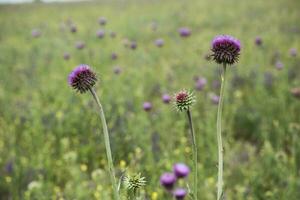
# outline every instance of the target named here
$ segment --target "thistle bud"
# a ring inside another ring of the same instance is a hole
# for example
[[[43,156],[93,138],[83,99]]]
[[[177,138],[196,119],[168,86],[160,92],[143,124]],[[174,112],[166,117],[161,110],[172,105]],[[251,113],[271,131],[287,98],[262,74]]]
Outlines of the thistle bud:
[[[174,101],[175,101],[175,105],[178,111],[185,111],[189,109],[195,102],[195,97],[192,92],[186,91],[187,90],[183,90],[175,94]]]

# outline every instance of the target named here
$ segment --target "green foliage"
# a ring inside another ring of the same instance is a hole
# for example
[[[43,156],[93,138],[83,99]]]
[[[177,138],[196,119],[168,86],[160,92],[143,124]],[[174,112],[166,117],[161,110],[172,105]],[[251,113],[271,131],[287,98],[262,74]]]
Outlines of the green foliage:
[[[112,148],[117,178],[128,168],[132,172],[139,172],[147,179],[147,185],[142,188],[141,194],[152,200],[166,199],[166,195],[159,182],[160,174],[177,162],[184,162],[191,166],[191,149],[186,119],[177,114],[173,106],[162,103],[161,95],[166,92],[171,95],[182,88],[194,89],[194,76],[205,76],[209,83],[202,92],[195,92],[197,100],[192,110],[199,151],[199,189],[200,199],[215,199],[217,171],[216,106],[209,101],[210,94],[220,90],[212,87],[212,83],[220,78],[219,66],[204,59],[210,49],[210,43],[214,36],[223,33],[233,35],[243,43],[239,65],[228,67],[228,81],[224,109],[224,164],[225,195],[227,199],[250,200],[300,200],[300,102],[289,93],[290,88],[300,86],[299,56],[291,57],[288,52],[291,47],[300,50],[299,23],[299,0],[260,1],[217,0],[185,1],[178,0],[162,1],[119,1],[81,3],[7,5],[0,5],[0,195],[1,199],[54,199],[93,199],[110,200],[112,191],[107,170],[104,142],[97,132],[103,132],[93,100],[89,94],[76,94],[67,84],[67,75],[77,64],[86,63],[93,67],[100,80],[95,87],[102,101],[111,136]],[[101,39],[96,37],[96,32],[101,26],[96,22],[100,16],[106,16],[105,37]],[[176,30],[183,26],[191,27],[192,33],[189,38],[181,38]],[[132,50],[123,46],[126,39],[137,41],[137,49]],[[145,113],[142,106],[144,101],[151,101],[154,109]],[[70,19],[77,26],[78,32],[71,33],[67,24]],[[75,43],[80,40],[86,42],[86,48],[79,50],[75,48]],[[275,70],[274,61],[279,60],[285,65],[281,71]],[[153,43],[158,38],[164,38],[164,47],[158,48]],[[34,28],[41,31],[40,38],[33,38],[30,33]],[[260,48],[253,41],[258,34],[264,41]],[[117,65],[121,66],[123,72],[115,75],[112,68]],[[70,60],[63,60],[63,52],[70,52]],[[109,38],[109,30],[117,33],[116,38]],[[157,24],[157,31],[150,30],[154,20]],[[118,54],[118,60],[110,59],[113,52]]]

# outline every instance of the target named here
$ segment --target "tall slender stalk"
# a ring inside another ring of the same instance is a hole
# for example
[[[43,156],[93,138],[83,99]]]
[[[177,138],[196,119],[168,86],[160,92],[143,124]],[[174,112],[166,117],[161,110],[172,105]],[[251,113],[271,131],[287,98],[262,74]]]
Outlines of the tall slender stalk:
[[[223,195],[223,154],[222,134],[222,114],[224,95],[224,91],[226,79],[226,65],[224,62],[223,67],[223,73],[221,76],[221,85],[220,98],[218,106],[217,123],[217,131],[218,151],[218,173],[217,192],[217,200],[221,200],[221,199]]]
[[[103,109],[99,99],[94,89],[90,87],[90,91],[93,97],[97,104],[99,113],[103,128],[104,138],[106,150],[107,157],[108,161],[108,165],[110,177],[113,188],[113,192],[114,200],[120,200],[119,194],[118,192],[118,188],[114,172],[114,168],[113,163],[112,156],[111,152],[109,135],[106,121]]]
[[[197,200],[198,198],[198,175],[197,171],[198,167],[197,154],[196,135],[195,136],[192,120],[192,118],[191,113],[189,108],[187,111],[187,113],[189,124],[190,130],[192,138],[193,157],[193,161],[194,175],[194,186],[193,184],[194,190],[194,200]]]

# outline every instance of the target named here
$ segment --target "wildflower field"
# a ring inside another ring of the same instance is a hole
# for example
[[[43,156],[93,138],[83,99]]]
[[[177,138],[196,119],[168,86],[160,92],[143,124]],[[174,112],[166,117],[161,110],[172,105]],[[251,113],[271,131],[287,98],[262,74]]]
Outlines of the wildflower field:
[[[250,1],[228,0],[201,0],[195,1],[161,0],[104,1],[68,3],[0,5],[0,200],[114,200],[118,199],[165,200],[177,199],[212,200],[300,200],[300,195],[300,0],[254,0]],[[217,132],[217,117],[223,71],[222,62],[226,64],[222,56],[232,56],[227,62],[223,112],[221,116],[223,152]],[[221,152],[224,159],[223,192],[217,194]],[[215,49],[214,44],[224,40],[235,46],[235,52],[231,49]],[[101,102],[106,119],[109,138],[106,133],[97,96]],[[108,144],[110,144],[113,167],[110,162]],[[119,197],[113,196],[116,183]],[[193,144],[197,144],[196,153]],[[219,36],[224,34],[233,36]]]

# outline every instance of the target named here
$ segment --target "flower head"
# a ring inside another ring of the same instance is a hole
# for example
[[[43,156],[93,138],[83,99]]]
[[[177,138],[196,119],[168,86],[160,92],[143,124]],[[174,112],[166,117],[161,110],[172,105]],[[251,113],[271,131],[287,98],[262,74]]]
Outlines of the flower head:
[[[85,43],[82,41],[78,41],[77,43],[76,41],[75,47],[78,49],[83,49],[85,47]]]
[[[107,19],[104,17],[100,17],[98,20],[99,24],[104,26],[107,22]]]
[[[203,90],[203,89],[207,83],[207,79],[203,77],[199,77],[196,81],[195,86],[195,88],[199,91]]]
[[[163,94],[162,97],[162,101],[166,104],[170,103],[171,99],[171,97],[167,94]]]
[[[282,70],[284,67],[283,63],[281,61],[277,61],[275,64],[276,69],[278,70]]]
[[[76,25],[72,24],[70,27],[70,31],[73,33],[76,33],[77,32],[77,28]]]
[[[189,109],[195,102],[195,97],[192,92],[186,91],[187,90],[182,90],[177,93],[176,93],[174,98],[175,104],[176,107],[178,111],[185,111]]]
[[[105,35],[105,31],[103,29],[99,29],[96,34],[98,38],[103,38]]]
[[[162,47],[164,44],[164,40],[160,38],[155,40],[155,45],[158,47]]]
[[[33,29],[31,33],[32,37],[37,38],[41,35],[41,34],[40,30],[36,29]]]
[[[167,172],[163,174],[162,174],[160,178],[160,182],[162,186],[163,186],[167,189],[172,189],[177,180],[175,175],[172,173]]]
[[[191,34],[191,30],[189,28],[185,27],[181,27],[178,31],[181,37],[189,37]]]
[[[135,49],[137,48],[137,43],[134,41],[133,40],[130,44],[130,48],[134,50]]]
[[[128,175],[124,177],[124,184],[127,190],[132,191],[136,191],[147,184],[146,183],[145,177],[142,177],[141,174],[135,174],[137,175],[130,176]]]
[[[289,51],[289,52],[292,57],[296,57],[297,55],[297,49],[295,48],[291,48]]]
[[[94,86],[97,80],[96,74],[94,73],[88,65],[83,64],[78,66],[69,74],[68,78],[68,82],[70,86],[81,93],[84,93]]]
[[[262,38],[258,36],[255,38],[255,43],[257,46],[261,46],[263,41],[262,42]]]
[[[144,102],[143,107],[145,111],[150,111],[152,108],[152,104],[149,102]]]
[[[176,163],[173,167],[173,171],[177,178],[183,178],[188,176],[190,172],[190,170],[188,166],[186,164],[182,163]]]
[[[215,94],[211,94],[210,98],[212,103],[216,105],[218,105],[220,100],[220,97],[219,96]]]
[[[212,42],[212,47],[211,49],[213,53],[212,56],[215,61],[219,64],[227,64],[231,65],[237,62],[240,54],[241,46],[240,41],[231,36],[227,35],[219,35],[214,38]]]
[[[173,193],[173,194],[176,199],[177,200],[183,200],[187,194],[187,191],[185,189],[181,188],[178,188],[174,190]]]

